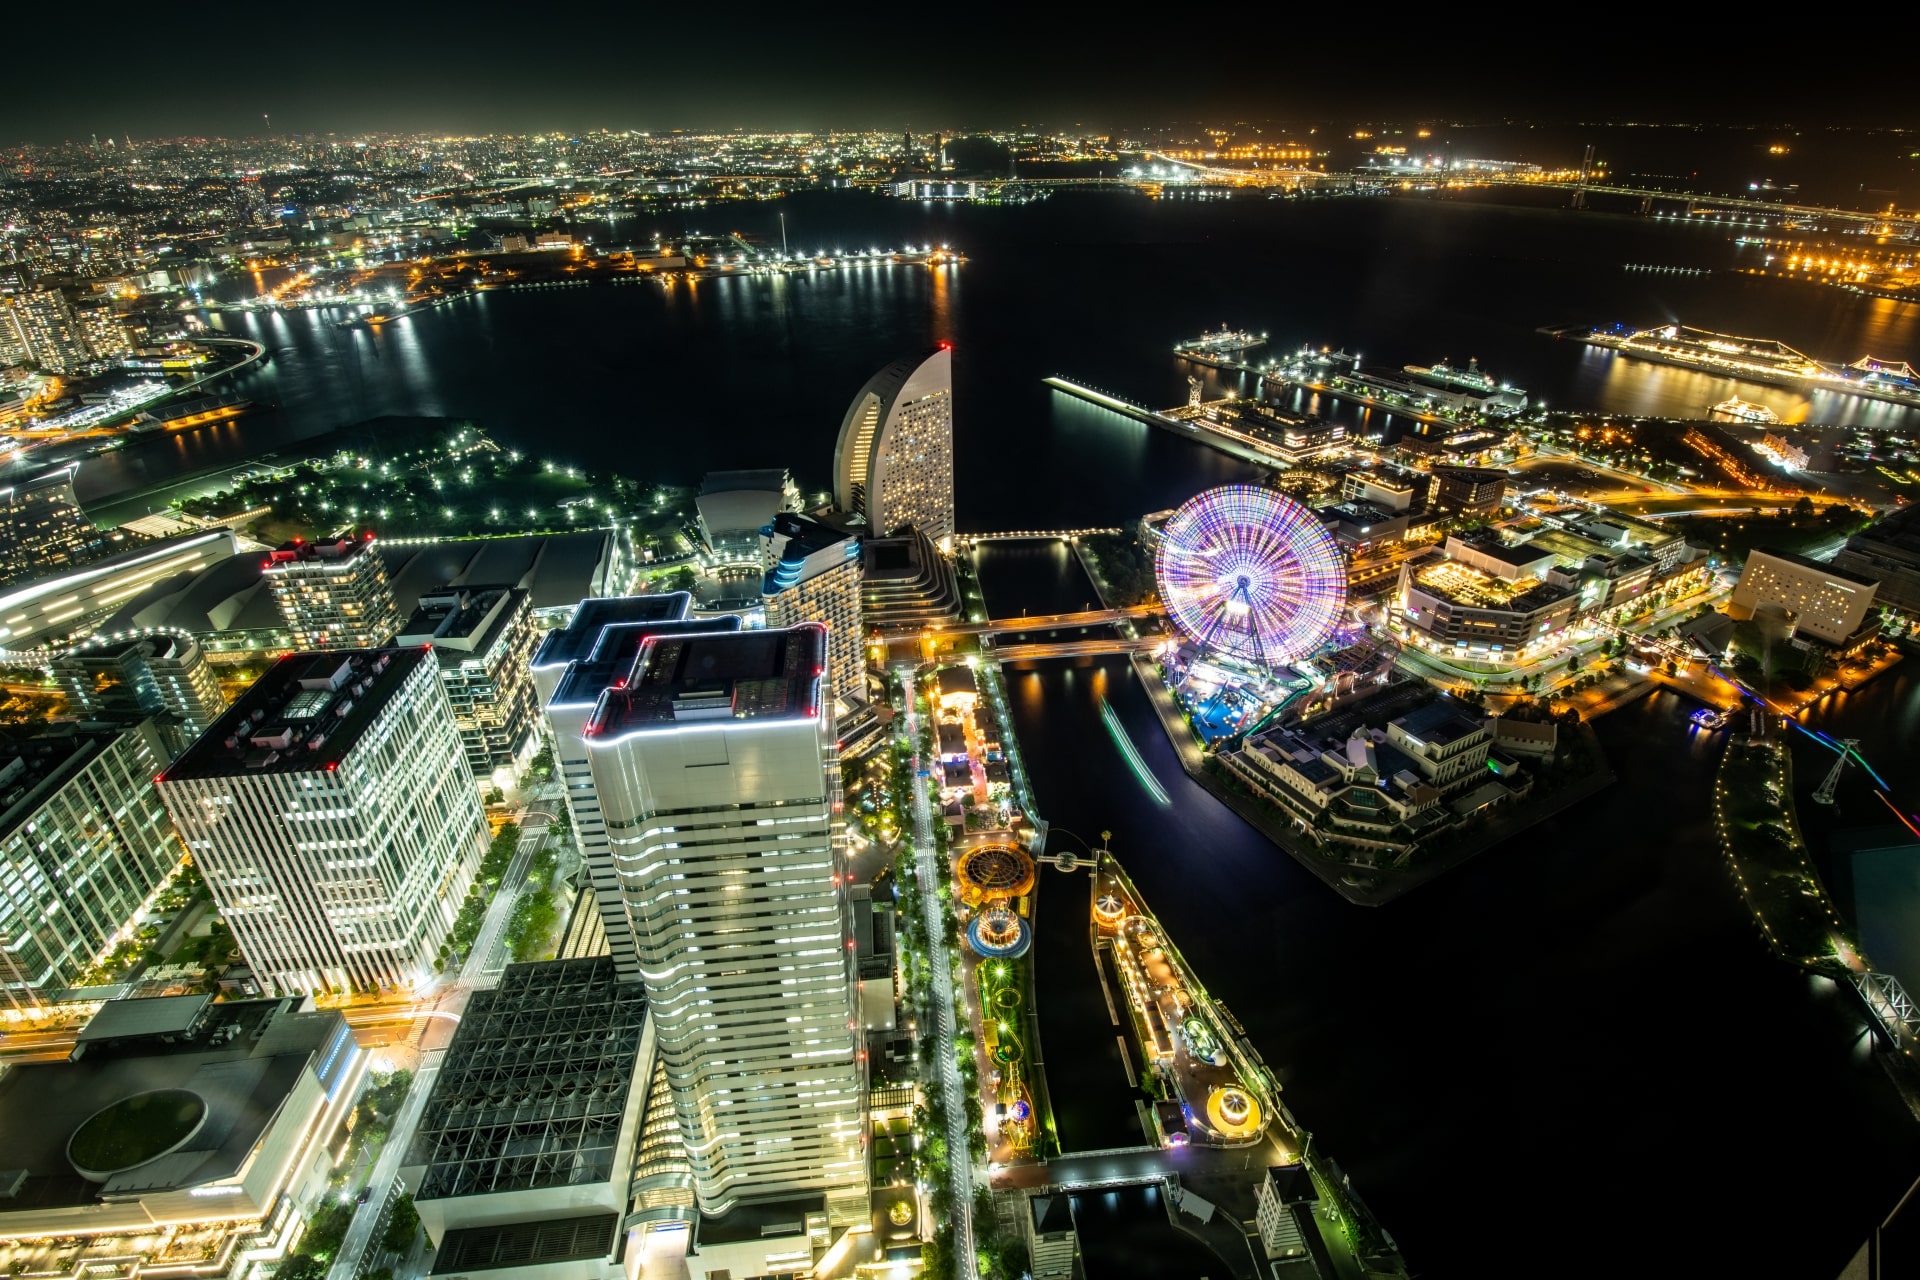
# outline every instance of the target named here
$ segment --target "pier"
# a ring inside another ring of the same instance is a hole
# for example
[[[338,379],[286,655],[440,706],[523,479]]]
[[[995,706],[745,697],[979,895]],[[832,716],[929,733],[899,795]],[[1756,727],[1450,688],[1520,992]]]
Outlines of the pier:
[[[1184,421],[1118,396],[1097,390],[1058,376],[1042,379],[1046,385],[1088,402],[1143,423],[1162,428],[1188,439],[1193,439],[1244,460],[1271,467],[1286,466],[1285,462],[1273,451],[1259,447],[1206,425]]]

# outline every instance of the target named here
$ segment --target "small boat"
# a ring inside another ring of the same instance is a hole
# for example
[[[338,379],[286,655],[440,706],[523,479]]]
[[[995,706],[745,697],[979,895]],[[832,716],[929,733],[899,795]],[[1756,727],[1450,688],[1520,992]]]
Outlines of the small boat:
[[[1766,405],[1735,397],[1713,406],[1709,411],[1711,419],[1769,425],[1778,424],[1781,420],[1776,412]]]
[[[1701,708],[1692,713],[1690,719],[1693,724],[1701,728],[1709,730],[1717,730],[1725,727],[1728,718],[1725,712],[1711,708]]]

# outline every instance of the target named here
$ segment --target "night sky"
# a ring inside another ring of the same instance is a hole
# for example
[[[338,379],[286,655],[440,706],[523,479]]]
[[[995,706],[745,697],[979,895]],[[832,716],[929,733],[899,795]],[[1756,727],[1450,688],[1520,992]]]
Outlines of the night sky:
[[[0,108],[0,145],[111,136],[261,135],[269,112],[273,134],[372,130],[499,131],[868,127],[958,130],[1019,125],[1112,129],[1185,120],[1685,121],[1742,124],[1916,125],[1920,110],[1901,69],[1859,50],[1831,59],[1781,32],[1655,27],[1652,9],[1535,5],[1509,16],[1473,16],[1466,7],[1128,6],[1041,9],[959,4],[868,10],[795,6],[770,14],[735,6],[374,5],[132,6],[17,6],[0,24],[10,50]]]

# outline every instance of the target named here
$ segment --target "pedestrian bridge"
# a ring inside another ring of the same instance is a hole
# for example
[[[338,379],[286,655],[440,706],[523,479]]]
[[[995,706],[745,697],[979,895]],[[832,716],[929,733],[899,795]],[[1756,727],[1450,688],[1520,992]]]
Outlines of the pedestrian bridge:
[[[956,534],[955,539],[957,546],[970,548],[985,542],[1038,540],[1072,541],[1095,535],[1120,535],[1125,531],[1117,527],[1092,527],[1088,528],[1044,530],[1022,530]]]

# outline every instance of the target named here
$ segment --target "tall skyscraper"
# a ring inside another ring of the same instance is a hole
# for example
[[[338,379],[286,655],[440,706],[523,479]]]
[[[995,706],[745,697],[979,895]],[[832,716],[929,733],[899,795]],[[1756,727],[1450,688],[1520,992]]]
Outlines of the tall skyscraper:
[[[375,550],[370,533],[361,538],[344,537],[318,543],[290,542],[270,552],[264,575],[296,647],[314,650],[375,647],[389,644],[404,623],[383,561]]]
[[[863,1128],[865,1074],[857,1032],[854,938],[839,846],[839,800],[832,711],[826,685],[826,628],[812,624],[787,629],[652,637],[642,644],[629,679],[603,693],[584,734],[602,807],[701,1212],[722,1215],[743,1201],[822,1193],[833,1222],[865,1221],[868,1215]]]
[[[9,1008],[39,1006],[48,994],[77,984],[86,968],[102,956],[180,861],[184,851],[150,782],[167,757],[151,721],[124,729],[40,731],[26,735],[0,731],[0,989]]]
[[[861,601],[861,543],[852,535],[820,520],[792,513],[780,513],[762,532],[763,560],[768,566],[762,586],[767,625],[772,629],[814,621],[828,626],[829,671],[833,695],[849,703],[864,703],[868,697]]]
[[[509,766],[526,746],[535,729],[535,695],[529,668],[535,642],[528,590],[494,585],[442,588],[420,596],[418,606],[393,643],[404,646],[430,645],[434,650],[472,777],[486,778],[499,768]]]
[[[546,634],[532,665],[532,676],[552,736],[555,760],[582,860],[594,892],[611,954],[621,981],[640,982],[640,963],[620,887],[607,822],[595,783],[583,732],[603,692],[628,679],[642,642],[650,635],[738,629],[739,619],[731,615],[710,621],[686,619],[692,597],[683,592],[639,596],[581,600],[568,626]]]
[[[943,343],[929,354],[894,362],[875,374],[855,397],[845,417],[836,444],[834,467],[836,505],[844,512],[862,517],[873,534],[890,535],[910,525],[947,551],[955,529],[953,457],[953,406],[950,345]]]
[[[407,988],[428,978],[487,843],[486,825],[432,654],[415,647],[290,654],[275,665],[157,780],[159,792],[252,969],[265,986],[282,993]]]
[[[84,514],[75,497],[72,483],[79,463],[73,463],[21,483],[0,487],[0,580],[12,581],[45,576],[89,562],[109,546],[108,540]]]
[[[177,718],[186,735],[183,746],[207,730],[226,708],[226,700],[200,646],[191,639],[169,633],[116,642],[82,645],[54,660],[50,669],[76,709],[88,715],[141,718],[165,713]]]

